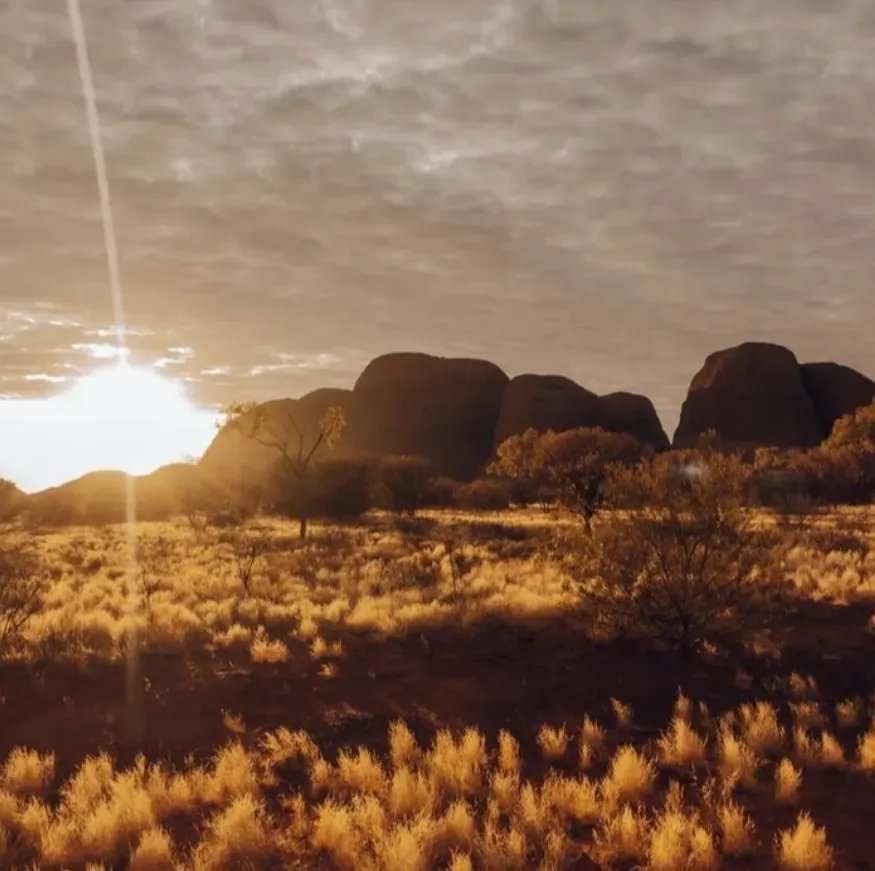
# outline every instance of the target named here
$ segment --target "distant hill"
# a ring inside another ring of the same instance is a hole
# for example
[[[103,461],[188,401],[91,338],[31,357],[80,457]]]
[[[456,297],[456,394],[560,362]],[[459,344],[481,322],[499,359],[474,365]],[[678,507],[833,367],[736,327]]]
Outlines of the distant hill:
[[[127,518],[128,504],[128,483],[132,484],[135,497],[136,516],[142,520],[162,519],[184,511],[187,493],[199,483],[202,474],[196,465],[180,463],[162,467],[149,475],[131,476],[119,471],[96,471],[61,485],[25,497],[24,509],[34,522],[54,524],[92,524],[122,522]]]

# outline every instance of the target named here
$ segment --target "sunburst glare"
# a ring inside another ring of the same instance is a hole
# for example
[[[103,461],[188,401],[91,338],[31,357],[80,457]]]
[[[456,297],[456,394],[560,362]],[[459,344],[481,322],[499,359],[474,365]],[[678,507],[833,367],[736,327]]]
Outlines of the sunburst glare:
[[[43,400],[11,400],[0,404],[0,472],[29,491],[58,484],[94,470],[111,469],[134,474],[145,474],[162,465],[202,454],[215,432],[216,412],[197,406],[188,396],[183,384],[164,377],[149,368],[140,368],[121,362],[84,376],[68,391]],[[39,465],[24,462],[25,458],[36,455],[42,459]],[[16,459],[22,463],[17,468],[12,465]]]

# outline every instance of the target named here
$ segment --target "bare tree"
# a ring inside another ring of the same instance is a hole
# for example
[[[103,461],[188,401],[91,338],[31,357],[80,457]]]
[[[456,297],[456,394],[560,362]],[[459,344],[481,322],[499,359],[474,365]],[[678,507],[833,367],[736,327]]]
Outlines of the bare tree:
[[[332,407],[327,410],[309,444],[306,427],[300,426],[291,411],[285,408],[283,415],[270,415],[266,406],[253,403],[239,403],[226,408],[224,428],[236,430],[255,442],[277,453],[281,490],[277,504],[281,511],[298,520],[301,539],[306,537],[311,508],[307,492],[308,474],[315,456],[322,446],[333,450],[339,440],[346,425],[346,419],[342,407]]]

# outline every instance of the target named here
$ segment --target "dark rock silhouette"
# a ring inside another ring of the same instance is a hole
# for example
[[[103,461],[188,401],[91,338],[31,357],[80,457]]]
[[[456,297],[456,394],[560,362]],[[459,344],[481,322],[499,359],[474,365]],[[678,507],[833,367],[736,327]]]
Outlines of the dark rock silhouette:
[[[797,359],[789,349],[775,344],[751,342],[716,352],[708,356],[702,368],[694,377],[683,405],[672,445],[676,448],[692,448],[703,433],[713,429],[724,443],[742,446],[807,447],[819,444],[823,436],[822,426],[813,402],[806,389]]]
[[[851,368],[830,362],[802,364],[801,368],[802,380],[812,400],[820,422],[823,436],[828,436],[837,420],[843,416],[851,414],[875,400],[875,382]]]
[[[620,392],[600,397],[569,379],[561,376],[527,374],[513,378],[506,389],[495,436],[496,447],[508,438],[533,428],[541,432],[549,430],[560,432],[581,427],[599,427],[612,432],[627,433],[658,450],[668,449],[669,441],[652,403],[647,397]]]
[[[670,442],[660,421],[653,403],[645,396],[623,392],[616,392],[599,398],[597,425],[611,432],[631,434],[644,444],[648,444],[658,451],[668,450]]]
[[[561,376],[525,374],[512,379],[505,390],[501,410],[495,431],[494,442],[495,448],[509,438],[533,428],[541,432],[552,430],[556,432],[583,427],[590,427],[598,425],[600,401],[598,396],[569,379]]]
[[[495,430],[509,378],[497,365],[483,360],[444,358],[418,353],[394,353],[375,358],[364,370],[355,385],[349,411],[349,426],[344,450],[369,455],[406,454],[422,456],[429,461],[437,474],[466,479],[478,474],[491,455]]]

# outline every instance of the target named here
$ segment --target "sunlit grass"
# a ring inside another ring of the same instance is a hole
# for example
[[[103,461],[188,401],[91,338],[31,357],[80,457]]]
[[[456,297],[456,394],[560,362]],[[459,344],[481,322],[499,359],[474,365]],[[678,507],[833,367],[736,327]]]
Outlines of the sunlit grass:
[[[520,740],[508,731],[488,734],[476,726],[421,735],[397,718],[382,743],[323,752],[310,735],[291,726],[266,733],[238,713],[223,713],[228,742],[207,762],[174,768],[143,761],[124,771],[106,754],[90,758],[60,784],[53,756],[19,748],[0,766],[0,865],[7,867],[122,867],[137,871],[223,871],[234,868],[303,866],[374,871],[512,871],[566,871],[581,849],[603,863],[625,863],[654,871],[711,871],[726,857],[765,857],[769,852],[784,871],[823,871],[832,859],[825,835],[804,814],[773,843],[775,824],[763,826],[757,810],[771,803],[802,806],[825,767],[862,780],[875,769],[875,729],[864,725],[869,712],[861,699],[845,699],[831,707],[829,690],[803,675],[793,674],[767,687],[782,702],[752,701],[731,712],[708,708],[679,691],[668,723],[651,724],[643,707],[639,726],[631,705],[612,698],[604,727],[581,711],[580,728],[533,723]],[[419,552],[394,528],[359,529],[335,536],[316,526],[307,544],[270,549],[248,594],[242,587],[226,546],[208,535],[193,536],[179,524],[143,524],[140,536],[166,539],[168,557],[147,609],[131,615],[123,586],[125,554],[120,532],[69,531],[46,534],[38,542],[56,569],[44,610],[27,630],[28,657],[62,638],[70,654],[120,658],[129,626],[136,623],[145,647],[215,649],[253,669],[305,668],[327,679],[343,674],[352,645],[343,630],[370,630],[380,637],[413,635],[441,624],[467,623],[490,617],[566,616],[577,604],[564,568],[521,556],[504,542],[455,544],[465,570],[463,585],[448,569],[448,548],[438,540],[419,545]],[[835,578],[822,566],[817,595],[829,599]],[[287,534],[279,523],[260,520],[260,533]],[[797,579],[815,577],[792,558]]]

